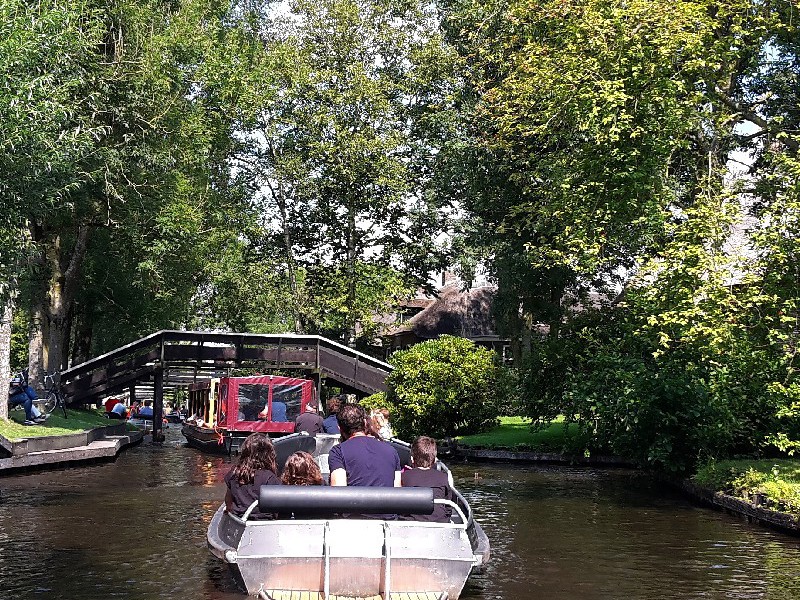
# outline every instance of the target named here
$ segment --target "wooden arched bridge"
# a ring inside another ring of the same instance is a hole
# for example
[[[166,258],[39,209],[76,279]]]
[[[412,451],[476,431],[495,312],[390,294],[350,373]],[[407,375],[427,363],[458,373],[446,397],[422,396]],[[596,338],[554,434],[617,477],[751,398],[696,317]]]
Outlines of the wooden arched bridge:
[[[108,396],[126,392],[131,394],[131,399],[150,396],[154,401],[154,424],[158,427],[162,418],[164,396],[199,380],[228,375],[234,370],[250,370],[254,372],[300,372],[316,381],[318,388],[326,381],[349,392],[366,395],[386,390],[385,380],[392,367],[386,363],[326,338],[313,335],[221,333],[163,330],[61,372],[61,385],[69,403],[94,403]]]

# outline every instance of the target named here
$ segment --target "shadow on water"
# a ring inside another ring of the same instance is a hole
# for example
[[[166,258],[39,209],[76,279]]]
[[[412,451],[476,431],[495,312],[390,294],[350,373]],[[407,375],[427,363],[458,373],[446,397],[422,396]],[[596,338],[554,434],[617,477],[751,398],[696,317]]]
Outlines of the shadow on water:
[[[453,465],[456,483],[469,499],[492,544],[492,562],[470,579],[461,598],[472,600],[512,600],[538,598],[557,600],[696,598],[787,600],[800,598],[800,556],[798,540],[755,527],[727,515],[698,508],[639,473],[630,471],[546,467],[480,463]],[[178,429],[168,429],[165,445],[143,444],[125,452],[113,463],[0,478],[0,597],[4,599],[51,598],[85,600],[130,599],[245,600],[232,574],[209,554],[204,533],[224,494],[223,476],[230,467],[230,459],[205,455],[184,445]]]

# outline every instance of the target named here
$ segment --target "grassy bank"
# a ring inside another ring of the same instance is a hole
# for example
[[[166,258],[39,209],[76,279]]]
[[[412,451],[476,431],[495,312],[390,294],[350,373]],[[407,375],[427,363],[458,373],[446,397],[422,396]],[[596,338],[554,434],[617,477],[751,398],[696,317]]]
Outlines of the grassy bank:
[[[104,413],[94,409],[67,409],[67,419],[63,418],[63,413],[54,412],[44,424],[29,426],[22,425],[24,418],[24,411],[20,410],[9,411],[9,421],[0,420],[0,435],[11,440],[22,438],[40,437],[45,436],[71,434],[103,426],[117,423],[106,418]]]
[[[580,436],[577,424],[565,424],[562,419],[556,420],[544,428],[538,429],[532,429],[530,419],[519,417],[501,417],[498,426],[484,433],[459,437],[458,441],[459,445],[474,448],[539,452],[554,452],[573,451],[583,447],[583,440]]]
[[[800,460],[793,459],[751,460],[737,460],[713,461],[702,467],[692,479],[695,483],[768,508],[792,514],[800,514]]]

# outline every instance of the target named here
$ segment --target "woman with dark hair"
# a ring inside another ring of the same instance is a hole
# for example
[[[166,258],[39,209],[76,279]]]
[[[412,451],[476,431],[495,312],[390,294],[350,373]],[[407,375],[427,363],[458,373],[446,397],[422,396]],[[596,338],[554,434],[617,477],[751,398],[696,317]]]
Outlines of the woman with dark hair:
[[[311,454],[301,451],[293,453],[287,460],[281,478],[283,485],[299,485],[303,486],[322,485],[323,481],[322,475],[319,467]]]
[[[261,485],[281,485],[280,480],[277,476],[276,453],[273,445],[268,436],[262,433],[253,433],[245,439],[240,448],[239,462],[225,475],[225,482],[228,487],[225,499],[227,511],[241,517],[254,501],[258,500]],[[271,513],[260,513],[256,507],[250,515],[249,519],[264,520],[274,519],[275,515]]]

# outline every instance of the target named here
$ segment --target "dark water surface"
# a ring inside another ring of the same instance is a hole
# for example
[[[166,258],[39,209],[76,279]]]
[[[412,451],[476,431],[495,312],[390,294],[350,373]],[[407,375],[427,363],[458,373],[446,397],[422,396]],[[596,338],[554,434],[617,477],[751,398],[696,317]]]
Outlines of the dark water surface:
[[[636,472],[473,463],[451,465],[459,488],[467,495],[492,544],[493,559],[484,571],[471,578],[461,598],[475,600],[659,599],[663,598],[800,600],[800,541],[691,504]],[[125,452],[113,463],[0,478],[0,600],[43,598],[86,600],[127,599],[245,600],[231,579],[206,550],[205,530],[224,493],[223,475],[231,465],[229,459],[209,456],[184,446],[178,429],[171,429],[163,447],[146,443]]]

